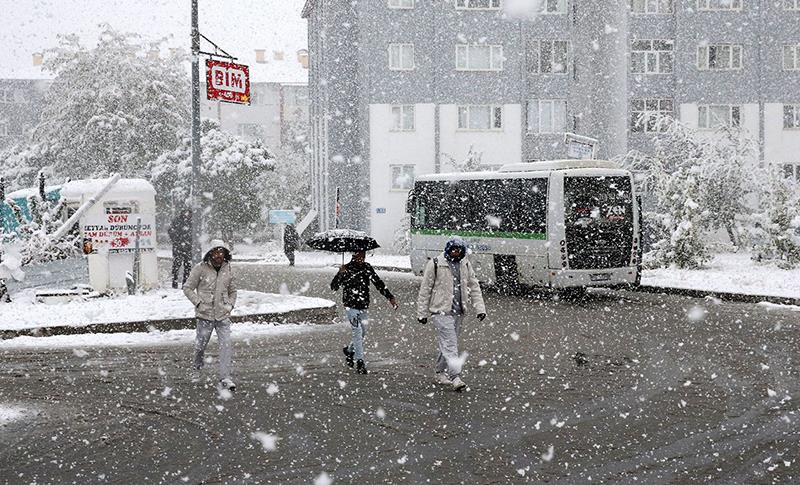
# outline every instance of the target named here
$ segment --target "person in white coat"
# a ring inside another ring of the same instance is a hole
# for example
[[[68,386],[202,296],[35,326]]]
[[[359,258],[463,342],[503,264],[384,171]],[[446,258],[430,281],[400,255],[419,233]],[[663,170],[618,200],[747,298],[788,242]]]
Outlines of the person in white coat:
[[[435,379],[437,383],[450,385],[454,390],[461,391],[467,386],[460,377],[463,363],[459,356],[458,341],[464,317],[468,310],[474,311],[479,321],[483,321],[486,316],[486,311],[479,283],[471,264],[466,256],[467,247],[460,237],[454,237],[446,243],[443,257],[432,258],[426,265],[418,296],[417,309],[418,322],[426,324],[429,316],[436,330],[439,350],[435,367]]]
[[[236,302],[236,291],[230,264],[231,256],[228,246],[222,240],[212,240],[203,260],[193,268],[183,288],[184,293],[194,306],[197,319],[194,361],[194,369],[199,370],[204,366],[204,353],[212,332],[216,331],[219,344],[219,375],[221,387],[233,390],[235,385],[231,378],[231,368],[232,352],[230,316]]]

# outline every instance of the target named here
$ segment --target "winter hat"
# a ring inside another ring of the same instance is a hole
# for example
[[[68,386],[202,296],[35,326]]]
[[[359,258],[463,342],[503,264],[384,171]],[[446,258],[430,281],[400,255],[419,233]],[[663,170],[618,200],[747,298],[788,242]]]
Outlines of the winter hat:
[[[465,242],[461,237],[457,236],[453,236],[445,245],[444,253],[446,260],[452,260],[449,253],[452,248],[457,247],[461,249],[461,257],[457,261],[463,258],[466,254],[467,246]]]
[[[209,242],[203,261],[209,261],[211,256],[211,252],[215,249],[219,248],[223,249],[225,256],[225,261],[230,262],[232,258],[229,247],[223,240],[218,239],[214,239]]]

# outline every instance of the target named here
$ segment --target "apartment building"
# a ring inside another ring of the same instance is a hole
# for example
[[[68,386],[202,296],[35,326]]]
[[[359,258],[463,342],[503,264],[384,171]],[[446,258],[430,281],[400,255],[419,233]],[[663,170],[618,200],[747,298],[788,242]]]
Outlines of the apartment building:
[[[511,2],[504,0],[377,0],[366,2],[343,0],[307,0],[301,15],[308,20],[312,143],[312,193],[322,228],[354,227],[371,231],[383,246],[389,246],[404,214],[407,191],[415,175],[450,170],[449,160],[462,160],[470,151],[481,154],[481,162],[487,166],[565,157],[563,132],[573,132],[599,139],[599,158],[614,157],[632,149],[648,152],[657,133],[651,115],[667,113],[711,136],[720,124],[738,124],[760,145],[759,162],[784,164],[788,175],[800,176],[800,40],[800,0],[640,0]]]
[[[0,151],[24,141],[26,135],[38,121],[42,106],[42,102],[50,81],[47,75],[43,73],[41,68],[42,54],[35,53],[31,64],[3,68],[5,75],[0,78]]]

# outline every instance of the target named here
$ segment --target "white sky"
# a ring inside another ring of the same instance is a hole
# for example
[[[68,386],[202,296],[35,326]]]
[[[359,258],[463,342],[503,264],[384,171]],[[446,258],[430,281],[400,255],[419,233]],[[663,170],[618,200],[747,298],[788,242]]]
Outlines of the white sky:
[[[0,77],[26,77],[31,70],[33,52],[43,51],[56,45],[58,34],[77,34],[86,45],[93,45],[100,30],[98,24],[107,23],[117,30],[139,33],[147,41],[169,36],[168,45],[190,48],[190,0],[0,0],[2,23],[0,30]],[[267,49],[268,56],[274,50],[285,50],[287,58],[294,58],[296,51],[307,46],[307,34],[306,21],[299,16],[306,0],[199,0],[199,21],[200,31],[231,54],[246,62],[257,48]],[[211,50],[207,43],[202,43],[203,50]]]

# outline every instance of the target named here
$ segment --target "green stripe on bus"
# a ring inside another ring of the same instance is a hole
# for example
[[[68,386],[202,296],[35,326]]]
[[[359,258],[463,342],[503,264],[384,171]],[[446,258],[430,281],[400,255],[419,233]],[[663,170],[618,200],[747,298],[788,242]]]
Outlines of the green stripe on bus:
[[[411,234],[430,235],[456,235],[464,237],[482,237],[497,238],[520,239],[545,240],[548,238],[545,233],[513,232],[493,231],[479,231],[457,230],[427,229],[413,229]]]

